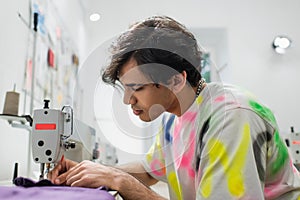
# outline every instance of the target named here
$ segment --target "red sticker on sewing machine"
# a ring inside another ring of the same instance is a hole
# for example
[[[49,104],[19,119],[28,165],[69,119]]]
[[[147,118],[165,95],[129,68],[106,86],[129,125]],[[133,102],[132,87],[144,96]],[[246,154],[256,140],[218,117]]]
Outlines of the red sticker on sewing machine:
[[[55,130],[56,128],[56,124],[36,124],[35,127],[36,130]]]

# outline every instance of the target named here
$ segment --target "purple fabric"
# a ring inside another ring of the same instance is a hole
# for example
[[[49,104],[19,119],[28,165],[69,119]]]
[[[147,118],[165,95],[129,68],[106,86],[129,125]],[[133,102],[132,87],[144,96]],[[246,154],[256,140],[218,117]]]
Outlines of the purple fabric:
[[[15,178],[13,182],[16,186],[29,187],[35,187],[52,186],[60,186],[58,185],[53,184],[50,180],[44,179],[37,182],[32,180],[28,178],[20,177],[16,177],[18,178]]]
[[[36,182],[26,178],[19,177],[14,180],[14,184],[18,187],[0,186],[0,200],[40,200],[44,199],[65,200],[74,200],[74,198],[78,199],[91,200],[114,200],[115,198],[109,193],[105,190],[97,188],[97,189],[78,187],[60,186],[52,184],[49,180],[44,180]]]

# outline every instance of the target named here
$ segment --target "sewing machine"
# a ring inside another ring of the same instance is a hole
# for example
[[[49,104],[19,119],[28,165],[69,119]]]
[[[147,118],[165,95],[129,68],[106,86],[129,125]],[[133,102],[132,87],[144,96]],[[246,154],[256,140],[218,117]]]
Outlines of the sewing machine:
[[[95,129],[76,119],[73,119],[73,109],[69,106],[65,106],[60,110],[49,108],[49,100],[44,100],[44,108],[35,110],[33,114],[32,137],[32,151],[33,159],[36,163],[40,163],[40,179],[44,179],[45,169],[46,165],[46,172],[50,170],[51,165],[59,162],[65,157],[74,161],[80,162],[83,160],[91,160],[99,158],[98,145],[96,142],[96,134]]]
[[[32,152],[33,158],[36,163],[40,163],[40,179],[44,179],[45,164],[48,171],[51,163],[56,163],[60,161],[63,157],[65,151],[70,148],[75,148],[75,142],[71,142],[67,139],[72,135],[73,129],[73,109],[68,106],[63,106],[62,110],[50,109],[49,106],[49,100],[44,100],[44,108],[40,109],[34,110],[33,116],[32,137]]]
[[[293,127],[291,127],[291,131],[288,135],[288,138],[285,139],[286,144],[289,149],[290,152],[292,156],[293,162],[293,163],[299,171],[300,169],[300,134],[299,132],[295,132]]]

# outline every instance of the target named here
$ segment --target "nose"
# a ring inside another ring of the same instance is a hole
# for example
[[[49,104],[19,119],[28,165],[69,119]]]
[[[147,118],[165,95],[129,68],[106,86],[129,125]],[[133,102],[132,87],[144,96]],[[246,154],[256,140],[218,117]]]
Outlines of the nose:
[[[125,90],[124,92],[123,103],[127,105],[134,105],[136,103],[136,99],[132,91]]]

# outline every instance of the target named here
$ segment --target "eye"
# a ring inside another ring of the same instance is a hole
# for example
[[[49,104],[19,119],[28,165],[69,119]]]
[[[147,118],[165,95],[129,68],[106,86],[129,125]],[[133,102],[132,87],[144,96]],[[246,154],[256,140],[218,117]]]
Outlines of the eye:
[[[140,86],[135,86],[131,88],[133,91],[139,91],[143,89],[145,87],[142,85]]]
[[[127,84],[123,86],[125,87],[123,88],[127,88],[129,90],[136,92],[136,91],[140,91],[145,88],[143,87],[148,84]]]

